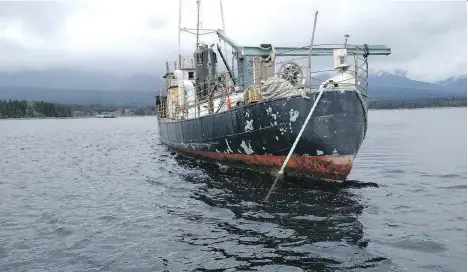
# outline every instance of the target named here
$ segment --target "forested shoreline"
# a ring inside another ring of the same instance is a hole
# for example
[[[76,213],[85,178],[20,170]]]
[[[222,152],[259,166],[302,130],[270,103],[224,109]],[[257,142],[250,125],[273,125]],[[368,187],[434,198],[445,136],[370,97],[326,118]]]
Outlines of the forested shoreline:
[[[405,109],[428,108],[453,107],[467,107],[467,98],[455,97],[450,97],[448,98],[435,98],[431,99],[409,100],[385,100],[369,101],[369,109]]]
[[[72,117],[72,108],[68,105],[56,103],[40,101],[14,100],[0,100],[0,119],[13,118],[30,118],[59,117]]]
[[[138,107],[125,107],[107,106],[98,104],[84,105],[72,105],[41,101],[13,100],[0,100],[0,119],[15,118],[58,118],[94,116],[105,112],[109,112],[121,116],[132,116],[155,115],[155,110],[154,106]],[[405,109],[428,108],[451,107],[467,107],[467,102],[466,98],[435,98],[433,99],[411,100],[387,100],[369,101],[369,109]]]
[[[99,105],[101,104],[81,105],[74,105],[40,101],[16,100],[0,100],[0,119],[21,118],[60,118],[83,117],[89,117],[104,113],[113,113],[119,116],[130,116],[155,115],[155,111],[154,106],[141,107],[121,106],[122,107]]]

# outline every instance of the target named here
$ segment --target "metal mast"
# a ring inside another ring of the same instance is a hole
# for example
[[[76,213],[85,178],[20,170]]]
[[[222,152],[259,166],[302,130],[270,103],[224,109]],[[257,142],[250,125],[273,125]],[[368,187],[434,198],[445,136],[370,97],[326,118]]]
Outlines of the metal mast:
[[[223,7],[222,0],[220,0],[220,8],[221,14],[222,24],[222,28],[225,33],[226,33],[226,31],[224,19]]]
[[[180,46],[181,26],[181,14],[182,0],[179,0],[179,12],[178,33],[178,56],[179,68],[181,68],[181,55],[180,51],[181,45]]]
[[[310,46],[308,60],[307,79],[305,80],[308,80],[309,87],[312,88],[311,73],[312,73],[311,66],[311,59],[313,51],[314,41],[315,32],[316,28],[317,19],[318,11],[316,11],[314,20],[313,29]],[[306,85],[307,87],[307,83],[306,81]],[[314,95],[315,97],[315,94]]]
[[[197,22],[196,39],[196,49],[198,49],[199,41],[199,33],[200,25],[199,27],[200,21],[199,21],[200,5],[200,0],[198,0],[196,1],[197,5]]]

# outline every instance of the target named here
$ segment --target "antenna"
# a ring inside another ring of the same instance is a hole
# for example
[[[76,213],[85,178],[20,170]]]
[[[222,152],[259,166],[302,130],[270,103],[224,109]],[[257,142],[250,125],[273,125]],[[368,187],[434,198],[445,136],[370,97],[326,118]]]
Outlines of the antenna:
[[[224,17],[223,7],[222,0],[220,0],[220,8],[222,24],[222,29],[225,34],[226,32]],[[224,41],[223,40],[224,44],[224,51],[226,58],[227,56],[227,49],[225,44],[227,43]],[[234,65],[234,63],[231,64]],[[234,69],[234,66],[233,67]],[[232,79],[232,76],[231,77]]]
[[[311,65],[312,61],[311,61],[314,43],[315,32],[316,28],[317,21],[318,11],[316,11],[314,20],[313,29],[310,45],[308,57],[308,63],[307,76],[309,80],[309,85],[311,89],[312,87],[312,83],[311,74],[312,70],[311,69]],[[315,95],[314,93],[314,97],[315,99]]]
[[[178,31],[178,54],[179,64],[179,68],[181,68],[181,55],[180,50],[181,46],[180,45],[181,27],[181,18],[182,4],[182,0],[179,0],[179,14]]]
[[[222,0],[220,0],[220,3],[221,17],[223,30],[226,34],[226,31],[224,19],[223,7]]]
[[[344,35],[345,39],[344,48],[346,48],[347,41],[350,36],[349,34],[346,34]]]
[[[197,5],[197,22],[196,39],[196,49],[198,49],[199,41],[199,36],[200,22],[199,18],[200,8],[200,0],[198,0],[196,1]]]

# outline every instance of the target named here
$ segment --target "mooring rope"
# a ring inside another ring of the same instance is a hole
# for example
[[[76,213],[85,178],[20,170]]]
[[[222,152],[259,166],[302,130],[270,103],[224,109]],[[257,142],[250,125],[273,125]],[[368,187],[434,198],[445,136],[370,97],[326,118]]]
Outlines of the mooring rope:
[[[366,103],[362,96],[361,92],[357,89],[356,90],[357,94],[360,100],[364,113],[365,122],[364,131],[364,137],[362,138],[365,138],[367,133],[368,121],[368,111]]]
[[[319,94],[315,100],[314,104],[309,113],[300,131],[297,136],[295,141],[292,147],[289,152],[289,153],[280,170],[278,171],[277,176],[265,199],[264,201],[268,201],[268,200],[276,185],[280,178],[282,178],[284,174],[284,170],[292,155],[300,138],[301,138],[302,134],[312,115],[323,93],[324,87],[322,86],[321,85]]]

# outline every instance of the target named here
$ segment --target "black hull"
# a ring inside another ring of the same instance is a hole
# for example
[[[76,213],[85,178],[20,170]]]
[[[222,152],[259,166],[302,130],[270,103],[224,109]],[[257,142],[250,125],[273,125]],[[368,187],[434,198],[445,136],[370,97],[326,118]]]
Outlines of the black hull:
[[[202,117],[174,122],[162,122],[158,120],[160,140],[169,147],[181,153],[192,157],[209,159],[232,165],[268,171],[277,171],[283,163],[314,103],[313,99],[307,99],[300,97],[287,98],[251,104],[225,112]],[[325,91],[322,96],[284,172],[340,181],[344,180],[351,170],[354,158],[358,152],[363,141],[367,124],[366,113],[361,100],[355,91]]]

